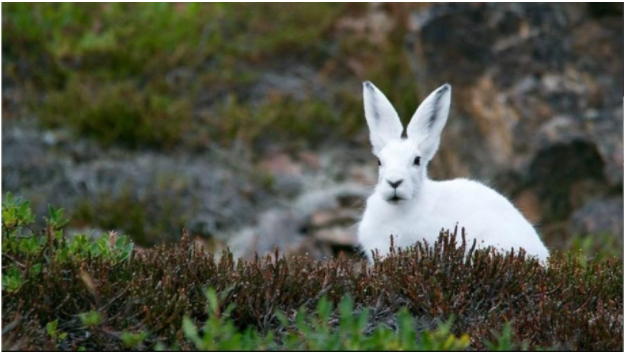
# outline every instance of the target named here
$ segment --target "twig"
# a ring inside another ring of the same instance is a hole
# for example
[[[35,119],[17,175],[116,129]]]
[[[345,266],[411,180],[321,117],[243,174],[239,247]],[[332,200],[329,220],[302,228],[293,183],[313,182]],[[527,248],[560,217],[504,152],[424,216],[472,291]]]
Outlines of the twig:
[[[26,266],[18,261],[13,257],[12,256],[5,253],[1,254],[6,257],[20,267],[25,268],[26,268]]]

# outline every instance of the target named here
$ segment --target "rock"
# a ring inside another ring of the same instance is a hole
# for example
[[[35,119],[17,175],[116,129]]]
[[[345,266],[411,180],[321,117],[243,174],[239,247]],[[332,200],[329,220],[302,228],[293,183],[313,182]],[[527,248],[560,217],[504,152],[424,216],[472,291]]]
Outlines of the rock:
[[[260,168],[274,175],[282,175],[284,174],[297,175],[301,174],[301,166],[294,163],[292,159],[288,154],[284,153],[279,153],[281,154],[271,155],[266,157],[261,160],[260,164]]]
[[[309,222],[310,226],[317,228],[328,227],[326,226],[335,225],[354,224],[357,220],[360,215],[358,211],[353,209],[345,209],[341,208],[339,209],[323,209],[315,212],[310,216],[310,220]]]
[[[251,227],[246,227],[242,229],[237,231],[229,236],[227,240],[227,246],[231,251],[233,256],[237,258],[249,257],[253,255],[253,251],[257,248],[258,240],[258,236],[255,228]]]
[[[261,214],[259,218],[259,222],[257,231],[258,239],[256,250],[261,254],[272,251],[276,246],[283,250],[295,245],[299,242],[303,240],[300,230],[303,223],[302,215],[295,210],[289,209],[283,209],[271,209]]]
[[[421,97],[445,82],[451,82],[454,91],[452,116],[449,120],[441,154],[460,154],[462,158],[451,158],[456,165],[449,166],[453,172],[469,172],[478,177],[492,177],[501,169],[523,167],[522,158],[529,159],[543,146],[534,144],[534,133],[557,116],[565,115],[574,122],[566,124],[577,134],[580,129],[585,139],[605,150],[602,154],[605,164],[618,163],[620,173],[612,178],[612,183],[621,180],[621,158],[618,162],[604,157],[617,150],[622,151],[620,131],[622,126],[621,103],[618,96],[608,92],[618,92],[621,85],[622,60],[616,59],[622,48],[619,18],[595,19],[589,17],[582,4],[567,5],[521,4],[454,4],[433,6],[423,11],[414,13],[411,20],[414,64],[421,88]],[[611,136],[619,136],[619,143],[607,146],[589,125],[611,126]],[[547,141],[550,145],[570,138],[565,134],[561,134],[561,139]],[[585,122],[585,115],[598,117],[594,123]],[[471,144],[471,149],[464,154],[458,148]]]
[[[52,149],[48,148],[44,142],[42,136],[31,126],[20,126],[13,129],[10,128],[11,123],[5,123],[2,132],[2,185],[5,192],[10,191],[14,192],[24,189],[28,190],[36,189],[47,184],[55,183],[64,178],[64,172],[63,161],[59,161],[59,157],[55,155]]]
[[[253,86],[250,95],[252,100],[262,101],[272,94],[276,95],[287,94],[298,100],[306,99],[308,91],[313,90],[318,84],[319,79],[314,69],[306,65],[299,63],[283,63],[279,66],[286,65],[290,66],[286,69],[282,66],[279,71],[268,71],[263,74],[259,82]]]
[[[378,46],[387,44],[387,38],[395,26],[395,23],[387,12],[383,10],[379,4],[370,4],[370,8],[363,16],[351,17],[342,17],[336,24],[336,31],[341,32],[347,32],[351,38],[363,38]]]
[[[522,213],[527,220],[533,224],[538,224],[541,220],[541,207],[536,193],[532,191],[527,189],[522,191],[514,200],[515,205]]]
[[[362,200],[366,195],[366,187],[358,184],[338,184],[332,186],[320,185],[306,191],[291,203],[281,206],[270,208],[259,215],[257,225],[248,227],[242,230],[233,232],[227,237],[229,246],[236,256],[248,257],[257,252],[261,255],[274,250],[277,246],[285,253],[305,253],[318,259],[336,254],[341,251],[347,250],[355,253],[356,238],[355,227],[361,212],[359,208],[349,208],[344,206],[345,200],[357,199]]]
[[[310,225],[314,227],[322,227],[333,222],[334,222],[335,218],[336,218],[334,213],[330,210],[321,210],[312,214],[310,218]]]
[[[604,233],[608,233],[621,240],[623,233],[621,218],[624,212],[623,205],[623,200],[621,196],[607,199],[600,199],[589,202],[585,206],[574,212],[571,218],[570,227],[571,234],[580,235],[592,234],[597,235]]]
[[[594,184],[607,186],[604,175],[603,164],[595,146],[584,140],[574,140],[567,143],[561,143],[553,144],[540,150],[527,169],[528,175],[525,182],[534,186],[541,204],[545,220],[566,220],[575,208],[574,199],[585,198],[594,198],[603,195],[594,193],[600,189],[593,188],[585,189],[579,186]],[[590,191],[585,196],[581,195],[584,190]]]
[[[357,245],[357,238],[354,231],[350,231],[343,227],[331,227],[333,228],[319,230],[314,233],[314,237],[321,242],[325,242],[331,245],[348,246],[353,247]]]
[[[257,213],[273,200],[265,197],[270,190],[259,186],[257,171],[250,173],[242,162],[233,167],[221,160],[229,160],[233,157],[214,154],[191,154],[159,153],[152,151],[130,151],[111,148],[104,151],[81,139],[75,142],[65,141],[63,132],[51,131],[43,132],[27,121],[6,123],[3,127],[2,185],[5,192],[10,191],[31,200],[37,214],[41,216],[47,215],[47,204],[51,203],[67,209],[71,216],[80,209],[103,227],[126,232],[140,242],[148,244],[161,240],[179,238],[183,227],[190,229],[192,233],[210,237],[220,233],[228,228],[239,228],[254,221]],[[109,218],[115,213],[119,215],[118,219]],[[55,142],[53,146],[46,144],[46,140]]]
[[[264,158],[257,168],[237,155],[236,163],[232,163],[234,152],[215,150],[203,153],[169,153],[111,148],[105,150],[87,139],[72,139],[62,130],[41,130],[25,121],[4,123],[3,133],[2,188],[32,200],[39,217],[45,215],[48,202],[66,208],[75,221],[69,233],[78,231],[98,236],[103,232],[92,233],[92,229],[116,230],[131,236],[141,245],[150,245],[158,241],[179,239],[183,227],[206,248],[217,253],[228,245],[236,257],[244,257],[268,253],[279,247],[283,253],[307,253],[316,258],[331,256],[354,245],[347,237],[355,237],[353,226],[357,221],[368,189],[361,182],[335,182],[349,176],[349,170],[363,160],[357,153],[335,148],[320,152],[303,151],[294,158],[287,154],[278,152]],[[358,167],[369,174],[373,168]]]
[[[302,166],[294,162],[292,158],[287,153],[279,153],[277,154],[269,155],[261,160],[259,164],[259,168],[271,176],[274,183],[274,188],[280,191],[286,195],[293,196],[298,195],[304,185],[301,183]]]
[[[321,168],[321,162],[319,156],[315,153],[311,151],[301,151],[298,156],[301,161],[308,167],[317,170]]]

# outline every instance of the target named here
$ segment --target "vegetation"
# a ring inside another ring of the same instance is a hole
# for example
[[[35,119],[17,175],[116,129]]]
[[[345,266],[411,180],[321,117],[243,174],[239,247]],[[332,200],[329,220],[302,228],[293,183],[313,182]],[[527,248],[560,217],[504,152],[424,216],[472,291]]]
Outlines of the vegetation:
[[[140,199],[133,198],[126,186],[119,197],[115,197],[103,193],[89,199],[82,200],[78,205],[76,210],[72,215],[72,221],[69,225],[82,227],[86,224],[104,229],[122,229],[138,244],[143,246],[152,245],[158,241],[170,241],[176,238],[173,234],[183,228],[188,219],[186,213],[193,211],[182,206],[178,200],[174,197],[157,198],[152,195],[146,195]],[[159,192],[166,193],[160,187],[154,186],[155,193]],[[171,237],[163,236],[170,233]]]
[[[218,257],[207,255],[185,235],[181,243],[136,252],[126,237],[111,233],[90,240],[84,235],[66,236],[64,228],[68,221],[63,210],[50,207],[45,227],[37,230],[28,202],[7,194],[2,205],[2,262],[3,348],[24,350],[131,349],[291,349],[346,350],[357,349],[396,350],[441,349],[511,349],[622,350],[622,263],[614,258],[598,260],[571,254],[553,256],[546,267],[522,253],[500,254],[490,249],[478,250],[458,238],[457,231],[443,233],[434,245],[418,244],[409,249],[394,249],[384,260],[377,256],[373,265],[341,259],[316,262],[304,257],[285,258],[278,253],[262,258],[235,261],[227,250]]]
[[[413,319],[405,309],[397,315],[397,331],[381,326],[377,327],[365,334],[368,323],[369,311],[365,309],[354,315],[352,298],[347,295],[341,301],[338,307],[338,315],[332,315],[333,310],[332,305],[325,296],[321,297],[315,313],[309,318],[302,307],[296,314],[292,323],[283,312],[277,311],[276,316],[286,332],[278,341],[272,331],[262,337],[254,330],[249,328],[243,332],[238,331],[229,316],[234,307],[230,306],[221,314],[216,292],[211,287],[207,292],[209,317],[202,329],[202,334],[188,316],[183,319],[183,332],[198,350],[320,350],[324,351],[359,350],[459,350],[467,348],[469,344],[469,336],[463,335],[459,338],[450,332],[450,323],[441,325],[437,329],[425,332],[419,336],[414,327]]]
[[[599,260],[611,258],[617,258],[622,259],[622,245],[618,242],[618,238],[614,234],[606,233],[598,233],[600,234],[580,235],[576,235],[571,238],[569,248],[573,252],[579,254],[581,261],[585,261],[590,257]]]
[[[2,201],[2,348],[8,350],[208,350],[486,350],[622,350],[622,254],[612,235],[576,237],[570,240],[571,253],[555,254],[546,267],[520,253],[504,254],[470,248],[456,232],[443,232],[435,244],[417,244],[409,249],[398,249],[371,264],[341,258],[318,262],[305,257],[287,257],[274,254],[249,260],[234,260],[231,253],[208,254],[185,234],[182,241],[143,249],[134,246],[172,239],[193,212],[172,193],[161,197],[171,184],[168,179],[151,188],[156,196],[99,192],[76,204],[71,224],[64,210],[50,206],[44,222],[37,222],[29,202],[7,194]],[[62,129],[94,140],[104,148],[200,151],[213,145],[247,147],[253,157],[275,142],[297,147],[338,140],[349,142],[365,134],[359,81],[369,79],[382,88],[402,116],[409,118],[418,103],[415,80],[406,73],[410,61],[404,48],[408,24],[407,5],[385,4],[380,12],[361,4],[250,4],[3,3],[3,120],[31,116],[46,129]],[[126,230],[133,238],[111,232],[97,236],[68,233],[68,226]]]
[[[172,148],[179,145],[196,148],[212,143],[229,144],[234,139],[257,145],[276,135],[283,137],[285,142],[298,143],[349,136],[362,129],[360,82],[352,79],[352,84],[320,94],[309,90],[302,84],[294,88],[272,88],[267,82],[267,73],[277,75],[300,69],[321,73],[319,77],[302,76],[301,81],[350,78],[373,79],[383,85],[398,108],[413,111],[416,92],[412,77],[389,82],[387,77],[403,77],[397,73],[409,65],[401,46],[406,21],[397,21],[397,26],[374,42],[369,34],[339,24],[357,20],[364,12],[361,4],[128,4],[110,3],[88,4],[16,4],[3,5],[3,75],[10,86],[18,86],[35,114],[46,127],[67,127],[78,134],[96,139],[106,146],[116,144],[128,147]],[[399,16],[403,11],[393,11],[390,15]]]

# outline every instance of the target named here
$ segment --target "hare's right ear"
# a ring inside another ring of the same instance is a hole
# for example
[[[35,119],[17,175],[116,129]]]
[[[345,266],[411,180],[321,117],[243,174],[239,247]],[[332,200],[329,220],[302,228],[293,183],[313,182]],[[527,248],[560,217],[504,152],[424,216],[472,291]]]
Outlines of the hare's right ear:
[[[402,124],[397,113],[392,105],[381,91],[370,82],[366,80],[363,84],[364,105],[365,115],[370,132],[370,138],[374,154],[378,154],[391,139],[400,139],[403,129]]]

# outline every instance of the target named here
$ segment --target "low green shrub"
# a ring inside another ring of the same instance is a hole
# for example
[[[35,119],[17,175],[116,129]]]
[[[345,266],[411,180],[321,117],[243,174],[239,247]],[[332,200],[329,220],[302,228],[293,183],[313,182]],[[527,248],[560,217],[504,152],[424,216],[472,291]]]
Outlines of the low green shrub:
[[[458,232],[443,232],[435,244],[418,244],[408,249],[393,249],[385,259],[376,258],[374,264],[343,259],[314,261],[306,257],[283,257],[278,252],[249,260],[235,260],[227,250],[218,257],[206,253],[185,235],[180,243],[136,251],[126,239],[113,233],[93,241],[79,235],[70,239],[63,233],[63,211],[51,208],[45,228],[36,230],[28,203],[7,194],[2,206],[2,298],[3,348],[27,350],[58,349],[64,350],[179,349],[244,349],[251,346],[270,349],[513,349],[622,350],[622,263],[616,259],[580,259],[578,254],[554,254],[546,267],[522,253],[500,254],[490,249],[478,250],[458,238]]]
[[[435,330],[420,333],[416,332],[411,315],[404,309],[397,314],[397,330],[392,330],[384,326],[379,326],[366,332],[369,321],[369,309],[364,309],[354,314],[352,300],[349,295],[345,296],[338,305],[339,318],[332,317],[333,306],[324,295],[319,301],[315,312],[310,316],[305,313],[303,308],[298,310],[293,320],[289,320],[283,312],[275,312],[285,332],[278,341],[273,330],[261,336],[256,331],[249,328],[242,332],[238,330],[230,318],[230,313],[235,309],[232,304],[221,313],[216,291],[210,287],[206,293],[209,317],[200,331],[190,318],[183,318],[183,330],[187,339],[191,341],[198,350],[303,350],[322,351],[405,350],[409,351],[418,350],[462,350],[469,346],[469,336],[463,335],[459,338],[450,332],[451,322],[441,325]]]

